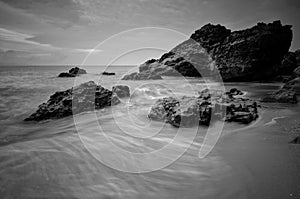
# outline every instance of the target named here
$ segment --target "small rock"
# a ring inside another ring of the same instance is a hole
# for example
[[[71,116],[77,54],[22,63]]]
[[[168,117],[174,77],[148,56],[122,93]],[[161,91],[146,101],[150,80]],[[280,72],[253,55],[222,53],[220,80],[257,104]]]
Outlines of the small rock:
[[[112,87],[112,92],[115,93],[116,93],[116,94],[119,98],[130,97],[130,90],[128,86],[124,85],[117,85]]]

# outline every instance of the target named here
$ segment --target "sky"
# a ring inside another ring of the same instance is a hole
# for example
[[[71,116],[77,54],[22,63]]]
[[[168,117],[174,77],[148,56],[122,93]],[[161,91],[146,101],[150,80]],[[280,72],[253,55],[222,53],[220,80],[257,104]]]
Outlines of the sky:
[[[109,64],[140,64],[150,58],[156,58],[189,37],[195,30],[208,23],[221,24],[233,30],[238,30],[252,26],[259,22],[271,22],[279,19],[284,24],[293,25],[294,36],[291,51],[300,48],[300,0],[294,0],[0,0],[0,65],[38,65],[93,64],[98,65]]]

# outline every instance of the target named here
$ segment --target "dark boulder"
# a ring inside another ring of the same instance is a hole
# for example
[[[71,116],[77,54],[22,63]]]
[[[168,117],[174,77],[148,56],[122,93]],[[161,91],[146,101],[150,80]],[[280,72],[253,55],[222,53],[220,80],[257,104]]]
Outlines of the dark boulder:
[[[75,77],[82,74],[87,74],[87,72],[85,70],[78,67],[73,67],[75,68],[71,68],[67,73],[65,72],[59,74],[58,77]]]
[[[216,65],[224,81],[241,81],[264,80],[274,77],[272,73],[272,69],[280,64],[284,56],[288,51],[290,47],[292,39],[292,31],[290,25],[282,26],[281,21],[275,21],[272,23],[267,24],[263,23],[259,23],[255,26],[251,28],[243,30],[231,32],[220,27],[220,25],[207,25],[194,33],[191,37],[198,42],[211,54],[212,58],[216,61]],[[214,34],[218,36],[220,39],[214,38]],[[213,33],[218,30],[221,33]],[[228,35],[222,37],[219,35]]]
[[[119,98],[130,97],[130,90],[128,86],[124,85],[117,85],[112,87],[112,92],[116,94]]]
[[[88,111],[92,111],[96,109],[100,109],[109,106],[120,103],[119,99],[113,94],[113,92],[106,89],[99,85],[97,85],[92,81],[81,84],[81,85],[74,87],[65,91],[60,91],[53,94],[47,102],[39,105],[38,110],[27,118],[26,117],[25,121],[40,121],[50,119],[57,119],[84,112]]]

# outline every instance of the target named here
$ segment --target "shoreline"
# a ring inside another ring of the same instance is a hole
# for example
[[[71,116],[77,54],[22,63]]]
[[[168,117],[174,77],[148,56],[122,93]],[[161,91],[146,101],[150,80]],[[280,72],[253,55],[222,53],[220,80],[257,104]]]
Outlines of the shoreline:
[[[300,198],[300,155],[296,156],[300,151],[299,146],[288,144],[288,135],[278,128],[278,123],[270,126],[258,126],[254,128],[250,128],[246,129],[242,132],[222,137],[217,146],[218,151],[227,163],[231,166],[234,176],[230,176],[237,184],[241,183],[244,187],[244,189],[249,191],[250,198],[261,198],[262,194],[266,198]]]

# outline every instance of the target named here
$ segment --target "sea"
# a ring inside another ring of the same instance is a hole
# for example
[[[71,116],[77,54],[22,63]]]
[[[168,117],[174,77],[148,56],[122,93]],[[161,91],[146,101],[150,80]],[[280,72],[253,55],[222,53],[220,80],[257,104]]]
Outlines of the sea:
[[[72,66],[1,66],[0,71],[0,199],[39,198],[60,199],[64,198],[93,199],[141,199],[145,198],[196,199],[243,199],[262,198],[267,199],[300,198],[300,146],[288,143],[300,132],[300,104],[260,103],[259,118],[248,125],[228,123],[222,124],[221,129],[206,127],[176,128],[163,122],[151,121],[147,116],[154,102],[161,98],[171,96],[191,96],[208,87],[217,87],[221,85],[199,78],[165,77],[161,80],[149,81],[121,81],[122,76],[138,70],[136,66],[81,66],[89,73],[73,78],[58,78],[58,73],[68,71]],[[49,99],[56,91],[63,91],[86,81],[93,81],[108,89],[115,85],[126,85],[130,87],[131,97],[122,99],[119,105],[60,119],[37,122],[25,122],[24,119],[37,110],[38,106]],[[280,87],[282,83],[248,83],[241,82],[237,83],[224,83],[224,89],[237,88],[245,92],[245,97],[257,100]],[[117,75],[109,76],[101,75],[103,71],[113,72]]]

